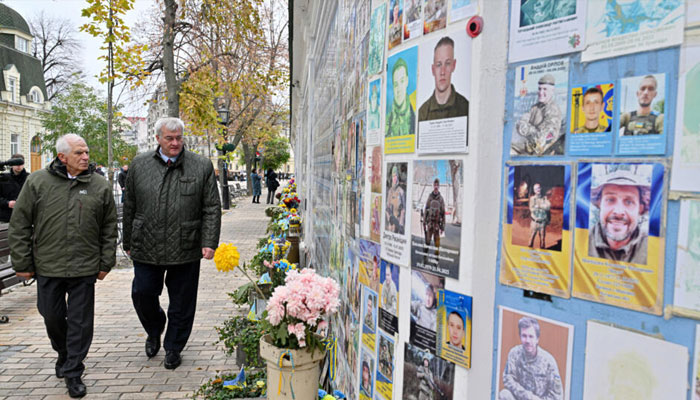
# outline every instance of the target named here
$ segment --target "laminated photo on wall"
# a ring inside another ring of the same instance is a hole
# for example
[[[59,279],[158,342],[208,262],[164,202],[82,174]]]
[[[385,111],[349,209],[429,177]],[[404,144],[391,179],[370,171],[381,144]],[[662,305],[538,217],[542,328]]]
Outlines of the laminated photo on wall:
[[[383,134],[381,122],[382,107],[381,106],[382,78],[380,77],[369,83],[369,95],[368,102],[369,102],[367,114],[367,127],[368,131],[367,142],[367,146],[377,146],[381,145]]]
[[[666,132],[664,128],[664,114],[666,103],[666,74],[650,74],[640,76],[621,79],[619,96],[620,102],[619,129],[617,144],[617,153],[623,155],[664,155],[666,150]]]
[[[456,153],[468,151],[468,134],[469,100],[471,93],[470,77],[471,73],[471,40],[461,27],[436,35],[433,40],[423,42],[419,47],[419,64],[418,69],[423,72],[419,75],[418,90],[418,124],[417,153],[422,154]]]
[[[700,199],[681,199],[676,252],[676,266],[673,304],[677,307],[700,312]]]
[[[374,351],[370,351],[362,347],[361,354],[361,367],[359,397],[362,400],[374,400],[374,392],[375,362],[373,355]]]
[[[373,291],[378,292],[380,288],[380,244],[363,239],[359,239],[359,279],[360,283],[372,289]]]
[[[393,385],[395,361],[395,343],[392,337],[385,334],[380,331],[378,338],[378,346],[376,384],[377,399],[392,400],[393,398]]]
[[[518,67],[515,70],[515,96],[513,110],[513,116],[514,126],[511,137],[511,155],[543,156],[548,155],[563,155],[565,146],[565,132],[568,95],[568,81],[569,61],[567,57]]]
[[[450,23],[473,16],[477,12],[478,6],[478,0],[451,0],[451,6],[449,10],[449,19]]]
[[[370,195],[370,240],[376,242],[380,242],[381,238],[382,201],[382,197],[380,194],[372,193]]]
[[[390,0],[388,3],[389,7],[388,12],[388,49],[390,50],[402,43],[403,33],[403,4],[404,0]]]
[[[700,114],[697,110],[697,106],[700,102],[700,37],[686,37],[686,41],[680,51],[679,75],[677,100],[674,148],[670,187],[671,191],[685,191],[700,192],[700,169]],[[696,9],[700,10],[700,2],[697,2]]]
[[[424,35],[446,27],[447,17],[447,4],[448,0],[424,0]]]
[[[381,258],[385,259],[393,263],[405,266],[409,266],[410,256],[409,229],[407,211],[407,199],[408,163],[404,162],[387,162],[386,167],[385,200],[382,235],[381,240]]]
[[[685,1],[679,0],[660,1],[656,0],[588,0],[586,32],[586,47],[582,53],[581,62],[585,62],[679,45],[682,43],[685,18]]]
[[[602,303],[659,315],[662,311],[663,297],[664,255],[665,244],[663,218],[665,207],[665,164],[651,160],[637,160],[631,161],[617,160],[613,162],[578,163],[576,205],[576,223],[574,261],[573,296]]]
[[[610,82],[572,87],[570,102],[571,110],[571,119],[568,137],[569,154],[582,156],[599,155],[612,155],[613,136],[614,96],[614,83]]]
[[[383,159],[381,147],[379,145],[368,150],[369,158],[368,163],[368,167],[371,171],[369,174],[369,179],[370,189],[372,193],[381,194],[382,190],[382,159]]]
[[[363,285],[362,326],[362,344],[372,351],[375,351],[375,347],[377,330],[377,312],[378,296],[376,292]]]
[[[428,399],[453,400],[455,368],[454,364],[405,342],[404,358],[403,381],[403,393],[401,398],[405,400],[421,400]]]
[[[440,290],[444,289],[445,283],[445,278],[412,269],[411,274],[410,321],[410,343],[432,353],[436,353],[436,335],[438,300],[438,294]]]
[[[386,97],[385,136],[384,149],[386,154],[412,153],[415,151],[416,109],[417,67],[418,47],[414,46],[389,57],[387,62]]]
[[[570,262],[572,251],[571,210],[572,190],[572,166],[568,164],[551,164],[510,165],[506,167],[507,175],[505,222],[503,226],[503,253],[499,280],[502,284],[566,298],[570,297]]]
[[[411,267],[428,272],[457,279],[459,278],[460,251],[462,220],[463,180],[463,166],[461,160],[416,160],[413,164],[411,247]]]
[[[666,341],[654,336],[635,332],[624,328],[618,328],[599,322],[588,320],[586,329],[585,366],[583,386],[583,399],[588,400],[629,398],[655,400],[688,399],[688,373],[689,353],[687,347]]]
[[[585,47],[586,0],[515,0],[510,2],[511,7],[509,51],[509,62],[513,63],[534,58],[539,58],[579,51]]]
[[[442,290],[439,294],[438,305],[436,348],[436,354],[442,358],[465,368],[471,368],[471,347],[472,325],[472,297],[446,290]]]
[[[380,75],[383,71],[384,60],[387,13],[387,7],[386,3],[382,3],[373,10],[371,16],[369,51],[368,70],[368,76]]]
[[[381,262],[381,272],[380,279],[381,285],[380,298],[379,317],[378,324],[379,328],[392,335],[396,334],[398,330],[399,286],[399,281],[400,267],[383,260]]]
[[[568,400],[570,395],[571,367],[574,326],[499,305],[499,319],[497,369],[497,400],[514,399],[557,399]]]
[[[421,36],[423,32],[423,23],[422,4],[423,0],[403,0],[404,4],[404,26],[403,30],[404,34],[403,38],[404,42]]]

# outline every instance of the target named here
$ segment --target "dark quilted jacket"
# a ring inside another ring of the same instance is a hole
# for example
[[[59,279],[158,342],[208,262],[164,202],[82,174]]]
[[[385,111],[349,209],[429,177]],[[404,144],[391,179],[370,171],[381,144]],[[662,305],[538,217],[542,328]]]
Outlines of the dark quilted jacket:
[[[221,220],[221,206],[213,166],[210,160],[184,149],[175,163],[170,167],[163,161],[158,149],[154,152],[149,152],[136,156],[130,166],[127,178],[124,202],[123,224],[124,250],[131,251],[131,259],[141,263],[159,265],[174,265],[196,261],[202,258],[201,248],[206,247],[216,249],[219,239]]]

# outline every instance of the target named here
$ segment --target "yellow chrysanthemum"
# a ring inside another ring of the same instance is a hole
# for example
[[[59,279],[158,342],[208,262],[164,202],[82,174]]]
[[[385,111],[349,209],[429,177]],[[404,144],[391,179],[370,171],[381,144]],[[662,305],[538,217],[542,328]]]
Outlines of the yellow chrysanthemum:
[[[219,271],[227,272],[234,270],[239,264],[240,254],[236,246],[229,243],[221,243],[215,252],[214,259],[216,267]]]
[[[265,381],[261,380],[258,380],[256,383],[257,387],[261,388],[265,387],[266,384]]]
[[[296,214],[297,213],[297,209],[295,208],[291,208],[289,212],[292,214]]]

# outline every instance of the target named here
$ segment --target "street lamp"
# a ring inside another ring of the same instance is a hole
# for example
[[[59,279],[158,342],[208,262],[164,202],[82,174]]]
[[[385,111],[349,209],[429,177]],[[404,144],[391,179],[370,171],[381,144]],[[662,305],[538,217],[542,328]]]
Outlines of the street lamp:
[[[230,200],[228,184],[228,175],[226,159],[221,158],[220,179],[222,190],[222,206],[224,210],[230,209]],[[226,140],[226,136],[225,132],[229,121],[229,110],[222,102],[217,111],[219,118],[219,123],[223,126],[224,134],[224,141]],[[223,145],[220,150],[222,156],[226,156],[226,149]]]

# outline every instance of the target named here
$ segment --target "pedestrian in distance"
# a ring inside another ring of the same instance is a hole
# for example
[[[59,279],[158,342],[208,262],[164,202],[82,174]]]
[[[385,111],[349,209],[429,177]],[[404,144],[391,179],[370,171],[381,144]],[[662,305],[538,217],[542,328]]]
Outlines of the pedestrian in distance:
[[[251,175],[252,188],[253,192],[253,197],[252,202],[255,203],[259,204],[259,198],[261,194],[262,177],[257,173],[256,169],[253,169]]]
[[[277,179],[278,174],[274,172],[272,168],[268,168],[266,175],[266,185],[268,189],[267,204],[274,204],[275,193],[280,184]]]
[[[132,300],[139,319],[147,335],[145,351],[149,358],[154,357],[161,348],[161,334],[165,331],[163,343],[166,353],[164,363],[166,369],[176,369],[182,362],[181,354],[187,343],[194,323],[201,258],[212,259],[219,240],[221,221],[221,207],[213,165],[210,160],[185,149],[183,140],[184,124],[179,118],[166,117],[156,121],[155,132],[159,146],[156,150],[138,155],[132,161],[126,183],[123,224],[124,249],[134,262],[134,278],[132,286]],[[169,304],[167,316],[158,301],[164,285],[168,288]]]
[[[74,398],[86,396],[86,388],[81,379],[85,367],[83,363],[92,342],[94,321],[94,297],[96,280],[104,279],[116,262],[117,220],[116,209],[110,185],[106,180],[95,176],[95,165],[89,163],[89,149],[84,139],[74,133],[59,137],[56,144],[57,157],[44,169],[37,171],[29,176],[14,206],[9,229],[9,242],[13,267],[19,277],[26,279],[35,277],[37,281],[37,307],[43,318],[52,347],[58,354],[55,369],[56,377],[64,378],[70,396]]]
[[[120,171],[117,178],[118,183],[120,187],[122,193],[121,196],[121,201],[123,204],[124,200],[124,195],[126,184],[126,179],[128,175],[128,168],[129,168],[128,164],[125,164]]]

